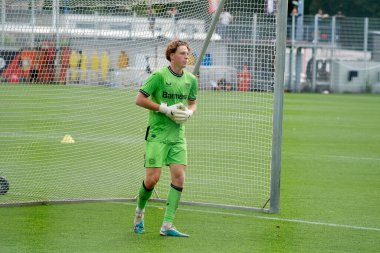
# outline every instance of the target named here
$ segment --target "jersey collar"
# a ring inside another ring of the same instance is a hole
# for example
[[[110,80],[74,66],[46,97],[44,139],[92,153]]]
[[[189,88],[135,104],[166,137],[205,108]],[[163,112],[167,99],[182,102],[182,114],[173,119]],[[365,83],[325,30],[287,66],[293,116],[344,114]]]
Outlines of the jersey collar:
[[[182,77],[183,76],[183,72],[182,70],[182,74],[178,74],[173,71],[169,65],[168,67],[169,70],[174,76],[178,77]]]

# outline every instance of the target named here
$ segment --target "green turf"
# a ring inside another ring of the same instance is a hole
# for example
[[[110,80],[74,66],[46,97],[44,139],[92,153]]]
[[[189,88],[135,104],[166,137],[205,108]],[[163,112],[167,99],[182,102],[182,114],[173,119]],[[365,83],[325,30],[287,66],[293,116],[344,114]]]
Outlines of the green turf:
[[[134,203],[93,203],[0,208],[0,252],[212,252],[380,252],[380,218],[378,220],[380,183],[380,95],[286,94],[284,107],[283,156],[281,186],[281,213],[272,215],[253,212],[201,207],[180,206],[176,219],[177,227],[192,237],[185,239],[159,237],[158,232],[163,214],[162,205],[150,203],[147,209],[145,235],[135,235],[131,230],[134,208]],[[2,155],[1,166],[8,164],[10,152],[19,152],[43,166],[43,154],[57,154],[61,149],[48,149],[55,142],[47,140],[45,145],[26,147],[8,146],[4,144],[15,138],[8,134],[17,127],[25,139],[29,135],[42,134],[55,126],[45,126],[36,119],[23,126],[17,122],[0,122],[2,141],[0,145]],[[106,114],[106,120],[97,122],[112,130],[104,140],[96,139],[96,129],[91,129],[91,117],[83,119],[83,124],[75,125],[74,121],[70,133],[93,141],[93,145],[117,145],[113,138],[121,134],[123,130],[113,128],[112,115]],[[0,116],[6,113],[5,107],[16,112],[20,102],[14,97],[2,94],[0,103],[1,107]],[[78,88],[78,97],[82,97],[82,101],[91,101],[91,92]],[[120,154],[105,151],[101,158],[110,156],[120,163]],[[119,101],[111,91],[102,98],[107,102]],[[128,115],[128,105],[132,106],[131,100],[126,106],[115,113]],[[46,89],[44,99],[54,99],[54,93]],[[68,105],[62,104],[69,118],[73,113]],[[67,148],[67,156],[73,156],[78,150]],[[19,165],[26,166],[25,173],[28,168],[28,161],[18,161]],[[87,129],[88,136],[80,136],[83,128]],[[30,113],[41,108],[27,108]],[[124,149],[123,141],[119,141],[120,150]],[[67,100],[74,100],[71,92]],[[45,108],[54,112],[58,108]],[[10,90],[0,88],[1,93]],[[119,92],[119,96],[127,95]],[[78,102],[78,106],[86,106]],[[103,110],[99,107],[93,110]],[[52,140],[61,137],[57,135]]]

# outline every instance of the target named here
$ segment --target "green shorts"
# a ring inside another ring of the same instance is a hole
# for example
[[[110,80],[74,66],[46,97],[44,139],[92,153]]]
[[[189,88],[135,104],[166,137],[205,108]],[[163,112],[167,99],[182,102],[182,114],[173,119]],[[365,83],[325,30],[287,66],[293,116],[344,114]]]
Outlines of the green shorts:
[[[162,167],[165,165],[176,164],[180,164],[187,165],[187,147],[186,142],[175,143],[171,143],[167,144],[168,143],[155,142],[147,141],[146,143],[145,158],[145,162],[144,167]]]

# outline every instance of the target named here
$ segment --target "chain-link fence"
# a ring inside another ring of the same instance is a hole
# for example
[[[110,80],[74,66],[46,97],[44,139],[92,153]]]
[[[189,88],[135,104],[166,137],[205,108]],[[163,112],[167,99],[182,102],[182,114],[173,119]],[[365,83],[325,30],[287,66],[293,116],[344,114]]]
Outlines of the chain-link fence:
[[[360,18],[340,16],[301,16],[289,16],[288,20],[287,41],[287,52],[285,78],[285,89],[292,91],[361,92],[380,92],[380,19],[370,18]],[[44,41],[53,41],[57,49],[69,45],[73,48],[87,48],[88,54],[92,52],[93,44],[101,44],[107,52],[111,59],[111,69],[116,69],[118,53],[122,50],[122,46],[118,47],[121,40],[125,40],[124,46],[129,43],[138,26],[140,31],[143,23],[148,30],[148,24],[145,17],[136,16],[136,10],[113,10],[107,14],[102,13],[103,20],[109,17],[113,22],[97,22],[97,15],[76,14],[76,10],[72,9],[66,14],[64,9],[55,11],[43,5],[44,1],[19,1],[12,5],[11,1],[3,0],[5,7],[0,10],[0,45],[2,50],[17,51],[23,48],[33,48],[40,47]],[[222,42],[231,56],[228,61],[213,60],[220,65],[229,68],[241,69],[247,62],[244,55],[235,55],[233,48],[239,46],[241,41],[251,41],[252,46],[246,48],[252,51],[256,43],[276,39],[268,36],[275,27],[275,23],[260,23],[260,15],[266,14],[246,14],[237,16],[237,13],[231,13],[236,17],[228,28],[228,36]],[[184,32],[190,35],[205,29],[202,24],[208,25],[207,20],[190,19],[193,21],[177,25],[179,32]],[[254,61],[249,62],[248,66],[251,71],[252,84],[262,78],[263,71],[256,66],[264,66],[263,61],[272,60],[260,57],[253,57]],[[171,28],[170,23],[165,23],[168,19],[162,19],[161,30],[156,32],[162,33]],[[130,65],[145,65],[144,58],[141,63],[133,61],[138,56],[130,55]],[[76,37],[69,37],[67,31],[76,32]],[[154,56],[158,48],[149,53]],[[155,24],[160,25],[161,19],[157,19]],[[91,30],[100,32],[84,33]],[[211,53],[216,50],[209,48]],[[107,34],[101,33],[107,29]],[[107,40],[102,39],[106,36]]]
[[[360,18],[339,16],[327,17],[316,16],[292,16],[288,18],[287,45],[287,50],[286,89],[293,91],[346,92],[380,92],[380,19],[370,18]]]

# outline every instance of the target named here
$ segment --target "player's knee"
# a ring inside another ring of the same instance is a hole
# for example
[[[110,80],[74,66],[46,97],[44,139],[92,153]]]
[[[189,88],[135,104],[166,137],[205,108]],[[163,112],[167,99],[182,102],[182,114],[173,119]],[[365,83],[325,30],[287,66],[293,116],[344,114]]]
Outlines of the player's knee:
[[[182,187],[183,187],[183,186],[185,179],[185,174],[183,173],[178,173],[180,174],[176,174],[172,176],[172,183],[177,186]]]
[[[149,189],[153,189],[158,182],[159,180],[159,176],[149,176],[151,177],[147,177],[144,181],[145,186]]]

